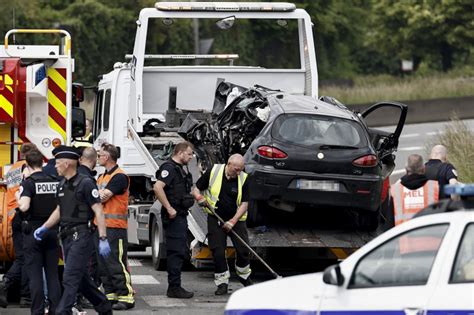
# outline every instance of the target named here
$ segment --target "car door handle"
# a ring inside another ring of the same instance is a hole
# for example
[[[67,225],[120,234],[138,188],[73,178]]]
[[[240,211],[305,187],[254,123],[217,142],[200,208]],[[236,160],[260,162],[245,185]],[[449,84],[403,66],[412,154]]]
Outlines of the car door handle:
[[[406,315],[423,315],[423,310],[419,308],[415,307],[407,307],[409,308],[405,308],[404,311]]]

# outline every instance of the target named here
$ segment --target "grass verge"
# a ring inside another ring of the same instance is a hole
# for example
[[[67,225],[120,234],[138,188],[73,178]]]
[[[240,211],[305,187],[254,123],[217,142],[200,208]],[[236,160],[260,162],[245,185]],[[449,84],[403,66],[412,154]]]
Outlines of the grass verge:
[[[465,183],[474,183],[474,131],[469,129],[469,127],[462,121],[454,117],[445,127],[442,134],[436,135],[426,146],[427,157],[434,144],[442,144],[448,149],[448,159],[455,167],[458,173],[458,180]]]

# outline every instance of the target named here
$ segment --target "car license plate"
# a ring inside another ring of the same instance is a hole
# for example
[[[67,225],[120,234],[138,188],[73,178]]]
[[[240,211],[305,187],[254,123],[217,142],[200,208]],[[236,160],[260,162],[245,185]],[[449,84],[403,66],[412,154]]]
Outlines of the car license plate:
[[[311,190],[332,191],[339,191],[340,187],[339,183],[333,181],[329,181],[311,180],[310,180],[301,179],[297,180],[297,187],[298,189]]]

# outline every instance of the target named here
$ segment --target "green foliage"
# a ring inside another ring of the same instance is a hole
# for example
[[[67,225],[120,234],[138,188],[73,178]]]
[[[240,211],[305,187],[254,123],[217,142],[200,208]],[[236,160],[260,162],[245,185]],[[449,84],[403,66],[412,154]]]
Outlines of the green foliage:
[[[413,59],[423,75],[430,75],[435,70],[446,70],[473,63],[471,55],[474,51],[474,35],[473,2],[468,0],[410,0],[404,1],[382,0],[337,0],[323,1],[301,0],[296,2],[297,7],[306,9],[312,18],[319,75],[320,79],[352,78],[362,74],[399,74],[400,58]],[[64,28],[72,33],[73,43],[73,54],[76,60],[75,80],[81,81],[89,85],[96,82],[97,75],[109,71],[115,62],[124,60],[124,54],[132,52],[136,28],[135,22],[141,9],[154,6],[156,0],[0,0],[2,11],[0,18],[0,33],[4,34],[13,27],[13,12],[16,28]],[[281,36],[269,35],[279,27],[275,24],[261,25],[249,25],[244,22],[236,26],[237,32],[217,36],[211,53],[231,53],[238,51],[241,58],[235,62],[243,64],[260,64],[270,67],[278,65],[291,65],[295,63],[295,52],[280,48],[294,45],[290,35],[295,26],[289,25],[287,30],[281,29]],[[195,51],[192,31],[180,36],[160,24],[153,27],[148,40],[152,52],[175,51]],[[47,35],[42,36],[20,35],[15,38],[20,44],[45,43],[58,42],[57,38]],[[200,36],[205,39],[210,32],[210,25],[200,25]],[[192,29],[191,25],[180,25],[184,29]]]
[[[367,40],[372,46],[377,48],[386,57],[395,55],[400,59],[414,59],[416,68],[422,60],[429,61],[431,67],[446,71],[452,68],[457,60],[465,59],[472,50],[474,42],[474,23],[473,14],[474,6],[471,0],[414,0],[404,1],[382,0],[374,0],[373,4],[371,30],[368,34]]]

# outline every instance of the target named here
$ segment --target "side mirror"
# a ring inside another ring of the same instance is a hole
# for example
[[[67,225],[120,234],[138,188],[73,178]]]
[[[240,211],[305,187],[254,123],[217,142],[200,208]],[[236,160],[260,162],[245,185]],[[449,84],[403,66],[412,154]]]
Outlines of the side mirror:
[[[79,107],[79,103],[83,102],[84,100],[84,88],[83,84],[79,83],[73,83],[72,86],[72,106],[75,107]]]
[[[341,270],[339,264],[335,264],[337,265],[332,265],[328,267],[324,270],[323,277],[323,282],[327,284],[335,285],[340,286],[344,283],[344,277],[341,272]]]
[[[85,135],[86,127],[86,117],[85,110],[81,108],[77,107],[73,107],[72,110],[72,129],[71,134],[72,138],[77,138],[82,137]]]

